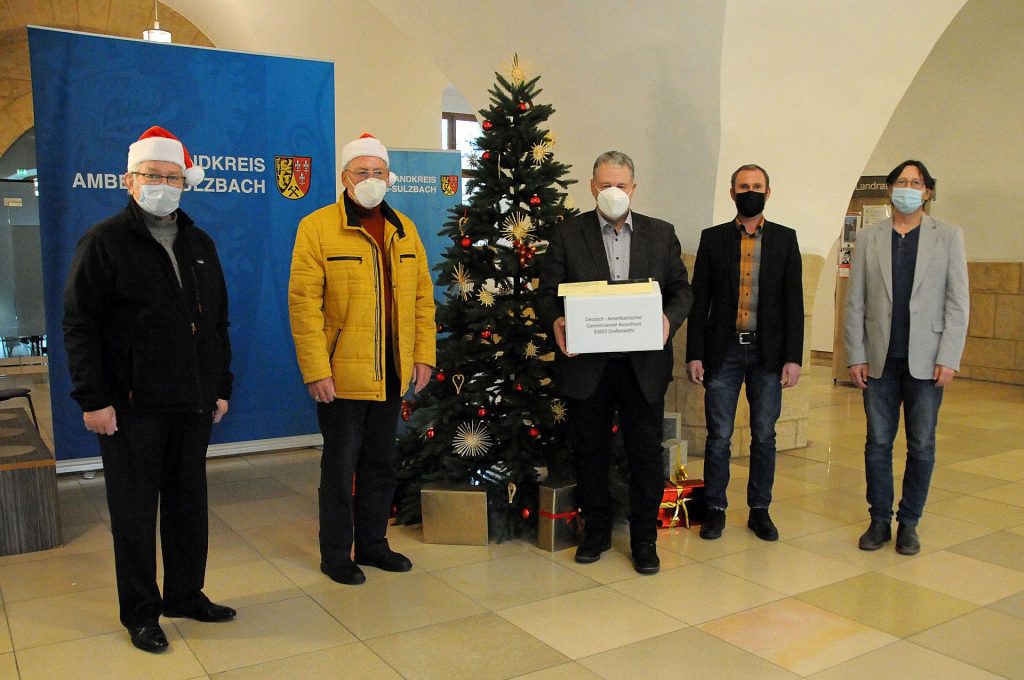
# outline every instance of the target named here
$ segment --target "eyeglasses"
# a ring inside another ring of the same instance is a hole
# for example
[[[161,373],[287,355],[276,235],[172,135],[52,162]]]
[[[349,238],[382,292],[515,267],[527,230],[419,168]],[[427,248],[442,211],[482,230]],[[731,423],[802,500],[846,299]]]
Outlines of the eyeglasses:
[[[384,178],[388,174],[386,170],[377,169],[373,170],[359,169],[361,170],[346,170],[348,172],[361,180],[364,180],[370,177],[378,179]]]
[[[901,178],[902,179],[898,179],[894,182],[894,186],[897,187],[904,188],[909,186],[915,189],[920,189],[925,187],[925,183],[921,180],[917,179],[910,180]]]
[[[136,175],[142,177],[144,183],[149,184],[158,184],[166,181],[167,184],[174,186],[183,186],[186,177],[179,175],[163,175],[155,173],[144,173],[132,171],[130,174]]]

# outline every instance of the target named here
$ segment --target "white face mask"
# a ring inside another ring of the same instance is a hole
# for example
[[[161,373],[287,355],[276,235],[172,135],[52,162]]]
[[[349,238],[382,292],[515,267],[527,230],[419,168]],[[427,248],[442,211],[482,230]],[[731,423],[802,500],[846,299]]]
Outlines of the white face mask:
[[[605,189],[599,192],[597,198],[597,205],[602,214],[611,220],[616,220],[626,214],[630,206],[630,198],[628,194],[621,189],[613,186]]]
[[[139,189],[139,196],[137,201],[141,208],[153,215],[160,217],[167,216],[176,210],[179,206],[182,188],[171,186],[165,183],[159,184],[140,184]]]
[[[381,203],[388,187],[386,182],[381,179],[371,177],[354,185],[354,195],[357,202],[365,208],[370,209],[374,208]]]

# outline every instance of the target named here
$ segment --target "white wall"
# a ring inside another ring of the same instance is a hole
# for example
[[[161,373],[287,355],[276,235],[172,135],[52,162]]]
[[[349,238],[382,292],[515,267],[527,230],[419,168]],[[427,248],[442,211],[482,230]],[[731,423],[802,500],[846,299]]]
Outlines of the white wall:
[[[481,1],[317,0],[168,0],[199,27],[220,47],[326,59],[336,61],[339,145],[365,130],[377,133],[389,146],[436,147],[442,90],[451,82],[475,109],[486,107],[495,69],[506,73],[512,52],[517,52],[528,73],[542,75],[543,98],[557,109],[550,125],[558,141],[558,158],[574,165],[574,176],[584,181],[571,192],[580,208],[593,205],[586,185],[593,157],[611,147],[630,153],[637,164],[637,209],[675,222],[685,249],[694,250],[700,229],[733,214],[727,195],[729,174],[739,163],[758,162],[770,170],[774,189],[768,216],[799,228],[804,252],[827,253],[852,188],[905,89],[936,40],[965,0],[929,0],[925,12],[919,5],[881,0],[791,0],[785,3],[760,0],[636,0],[605,3],[570,0],[523,0],[513,4]]]
[[[802,251],[825,256],[833,246],[854,184],[863,171],[884,172],[905,155],[900,145],[914,139],[941,182],[937,216],[994,230],[998,238],[967,240],[972,259],[1004,257],[1010,242],[1020,260],[1024,242],[1012,238],[1014,226],[995,206],[1007,205],[1009,176],[1022,160],[1019,143],[1006,154],[1007,138],[1019,139],[1021,78],[1006,80],[1007,70],[1020,69],[1021,0],[970,0],[969,11],[987,18],[984,26],[967,29],[960,42],[938,48],[931,62],[918,74],[930,51],[966,0],[894,3],[889,0],[621,0],[615,3],[562,0],[481,1],[317,0],[166,0],[223,48],[325,59],[336,62],[337,134],[339,146],[362,131],[372,131],[390,146],[436,148],[443,89],[453,83],[473,110],[486,107],[495,69],[507,74],[511,54],[516,51],[530,75],[541,75],[542,99],[557,109],[549,124],[558,142],[556,153],[582,182],[571,191],[579,208],[593,206],[587,186],[593,157],[612,147],[629,153],[637,162],[637,210],[674,221],[685,250],[695,250],[700,229],[733,216],[727,177],[740,163],[757,162],[770,170],[773,192],[767,216],[799,229]],[[833,280],[826,266],[815,304],[812,348],[831,350]],[[961,122],[981,118],[991,122],[965,133]],[[967,87],[993,81],[984,96]],[[960,142],[959,146],[938,147],[939,140]]]
[[[572,0],[523,0],[513,3],[460,0],[409,3],[403,0],[372,0],[374,4],[421,46],[476,110],[486,106],[496,70],[506,75],[514,51],[530,76],[541,75],[542,99],[556,109],[548,124],[556,136],[558,159],[573,165],[573,177],[582,181],[570,191],[579,209],[591,209],[594,203],[588,187],[593,159],[603,151],[616,148],[634,157],[638,186],[636,210],[675,222],[685,249],[696,247],[698,229],[710,223],[718,153],[719,62],[724,5],[721,1],[681,2],[674,0],[583,2]]]
[[[332,61],[335,65],[336,141],[338,151],[346,143],[364,132],[371,132],[389,147],[414,148],[438,148],[440,141],[440,116],[442,90],[450,81],[413,42],[370,3],[351,0],[162,0],[198,26],[218,48]]]
[[[769,218],[798,229],[802,252],[826,255],[839,232],[852,190],[892,113],[937,39],[965,0],[929,0],[926,5],[872,0],[794,0],[784,3],[759,0],[730,0],[727,5],[722,64],[722,126],[719,177],[715,202],[715,219],[722,222],[736,214],[728,195],[728,175],[742,163],[755,162],[769,170],[773,192],[766,213]]]
[[[938,181],[938,199],[931,207],[931,215],[964,227],[969,260],[1024,261],[1024,240],[1021,236],[1021,209],[1011,197],[1020,193],[1020,171],[1024,166],[1024,4],[1021,0],[970,0],[937,44],[897,108],[867,165],[864,174],[885,174],[908,157],[922,160]]]
[[[938,200],[932,205],[931,215],[964,227],[968,258],[973,261],[1024,261],[1024,240],[1021,236],[1020,209],[1011,198],[1018,190],[1017,168],[1024,167],[1024,136],[1021,132],[1024,113],[1024,46],[1020,40],[1024,24],[1024,3],[1019,0],[970,0],[950,23],[902,97],[861,174],[885,175],[906,158],[921,159],[938,179]],[[812,349],[831,351],[834,307],[835,266],[824,267],[814,309]],[[835,262],[834,251],[828,264]]]

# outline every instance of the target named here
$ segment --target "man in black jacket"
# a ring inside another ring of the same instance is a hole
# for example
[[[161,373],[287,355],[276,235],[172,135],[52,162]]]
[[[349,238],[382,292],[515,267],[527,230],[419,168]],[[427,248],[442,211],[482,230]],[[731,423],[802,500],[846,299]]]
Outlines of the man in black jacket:
[[[223,621],[235,617],[234,609],[212,603],[203,592],[208,544],[207,497],[205,457],[212,426],[227,413],[232,384],[226,286],[214,243],[177,205],[185,183],[194,186],[203,176],[179,140],[162,128],[152,127],[130,146],[125,184],[131,196],[126,209],[92,227],[80,240],[65,287],[63,327],[74,389],[72,395],[82,408],[85,427],[99,436],[111,522],[121,620],[136,648],[155,653],[168,647],[167,639],[158,623],[159,616],[187,617],[202,621]],[[163,598],[156,582],[156,522],[158,505],[164,570]]]
[[[732,174],[730,192],[739,212],[734,220],[702,231],[694,267],[693,282],[694,303],[687,330],[687,370],[691,382],[704,386],[707,431],[704,472],[708,512],[699,534],[703,539],[719,539],[725,526],[726,492],[729,480],[730,446],[739,391],[744,382],[750,410],[751,448],[747,498],[749,509],[748,525],[761,540],[777,541],[778,532],[768,513],[774,479],[776,448],[775,424],[781,412],[782,389],[795,386],[800,378],[804,331],[801,257],[795,230],[765,220],[763,210],[770,193],[768,174],[758,165],[743,165]]]
[[[591,189],[599,208],[557,224],[541,266],[538,311],[541,321],[553,334],[560,352],[556,353],[555,372],[557,389],[569,399],[569,428],[577,475],[577,500],[586,523],[585,533],[574,559],[580,563],[594,563],[611,544],[612,512],[609,488],[610,442],[613,418],[618,411],[630,473],[630,539],[634,568],[641,574],[656,574],[661,566],[656,550],[658,513],[664,490],[662,442],[665,391],[672,378],[673,355],[670,340],[685,320],[693,300],[674,227],[670,223],[629,211],[635,189],[633,161],[620,151],[601,153],[594,165]],[[566,350],[564,304],[557,292],[559,284],[569,282],[640,279],[657,279],[662,292],[662,348],[658,350],[614,353],[570,354]]]

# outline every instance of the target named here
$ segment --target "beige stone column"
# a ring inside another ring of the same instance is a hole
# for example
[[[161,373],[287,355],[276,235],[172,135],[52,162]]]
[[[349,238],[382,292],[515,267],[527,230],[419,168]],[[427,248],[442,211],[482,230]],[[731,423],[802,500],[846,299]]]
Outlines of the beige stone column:
[[[783,391],[782,413],[776,427],[777,437],[777,450],[782,451],[805,447],[807,443],[807,428],[809,417],[810,381],[810,343],[811,315],[815,291],[824,259],[817,255],[804,255],[802,259],[804,300],[804,345],[801,380],[797,386]],[[688,441],[690,454],[702,455],[706,438],[706,431],[702,387],[687,381],[685,366],[686,326],[684,325],[673,340],[674,362],[673,380],[666,393],[666,410],[680,412],[683,438]],[[741,393],[737,407],[735,430],[732,441],[732,456],[737,457],[749,457],[750,447],[749,410],[745,396]],[[683,258],[689,273],[693,271],[694,255],[684,254]]]

